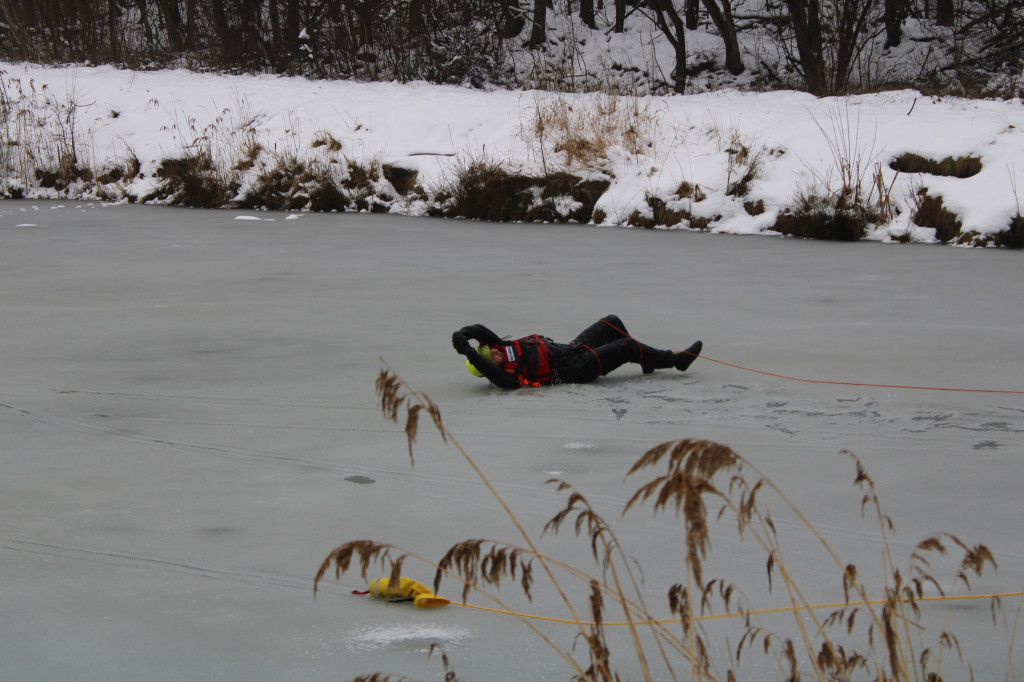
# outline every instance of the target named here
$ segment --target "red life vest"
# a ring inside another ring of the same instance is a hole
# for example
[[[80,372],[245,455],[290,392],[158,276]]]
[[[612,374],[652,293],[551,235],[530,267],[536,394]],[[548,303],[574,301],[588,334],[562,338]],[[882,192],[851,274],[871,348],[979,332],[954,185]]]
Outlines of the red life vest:
[[[550,353],[548,345],[545,339],[539,335],[533,335],[506,342],[502,346],[506,359],[502,369],[515,375],[519,381],[520,385],[527,385],[538,386],[550,384],[553,378],[549,357]]]

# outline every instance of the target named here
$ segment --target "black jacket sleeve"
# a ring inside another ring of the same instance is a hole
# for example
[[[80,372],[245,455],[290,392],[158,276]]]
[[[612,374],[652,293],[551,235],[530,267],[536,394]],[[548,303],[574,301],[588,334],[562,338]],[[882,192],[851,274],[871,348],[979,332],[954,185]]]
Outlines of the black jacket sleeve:
[[[470,363],[493,384],[504,389],[513,389],[519,387],[519,382],[515,375],[500,369],[479,355],[469,342],[470,338],[483,345],[493,345],[501,343],[501,339],[492,331],[480,324],[475,324],[463,328],[453,334],[452,340],[453,346],[460,354],[465,355]]]
[[[474,324],[462,328],[454,333],[452,337],[453,347],[461,354],[467,354],[467,351],[472,349],[469,343],[470,339],[474,340],[483,345],[494,345],[501,342],[501,338],[491,330],[480,324]]]

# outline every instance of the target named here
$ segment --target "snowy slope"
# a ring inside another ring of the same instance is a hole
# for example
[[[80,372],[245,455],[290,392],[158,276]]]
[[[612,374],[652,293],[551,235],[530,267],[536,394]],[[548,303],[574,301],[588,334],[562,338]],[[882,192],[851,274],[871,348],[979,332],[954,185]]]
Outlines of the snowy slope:
[[[125,191],[139,198],[153,189],[157,164],[204,140],[228,160],[242,135],[250,135],[269,154],[313,155],[312,141],[327,134],[341,143],[340,158],[400,165],[418,171],[420,183],[430,191],[468,161],[487,158],[528,174],[564,167],[581,175],[599,175],[612,183],[597,205],[602,223],[622,225],[636,212],[649,215],[648,197],[657,197],[694,218],[708,219],[710,231],[748,234],[769,231],[778,215],[801,194],[837,190],[844,165],[872,201],[876,171],[899,214],[867,238],[933,241],[935,231],[910,224],[915,195],[925,189],[963,222],[963,231],[989,235],[1004,231],[1019,212],[1024,146],[1024,110],[1020,102],[927,97],[911,90],[823,100],[798,92],[753,93],[728,90],[683,96],[619,98],[617,106],[637,110],[639,148],[613,147],[590,165],[567,165],[549,140],[539,141],[533,125],[535,115],[559,104],[590,112],[616,98],[601,94],[561,95],[538,92],[485,91],[423,84],[324,82],[273,76],[226,76],[179,71],[139,72],[76,66],[62,68],[0,63],[9,94],[34,87],[55,102],[74,102],[74,134],[87,145],[94,167],[114,166],[133,154],[140,160],[142,173]],[[969,156],[981,159],[982,172],[965,179],[895,172],[888,163],[906,151],[934,159]],[[757,159],[757,173],[746,196],[727,196],[727,188],[745,170],[739,150]],[[423,201],[398,201],[390,208],[394,213],[423,213]],[[701,202],[678,193],[683,182],[700,188]],[[763,202],[763,212],[753,216],[743,205]],[[26,188],[29,196],[55,196],[53,191]]]

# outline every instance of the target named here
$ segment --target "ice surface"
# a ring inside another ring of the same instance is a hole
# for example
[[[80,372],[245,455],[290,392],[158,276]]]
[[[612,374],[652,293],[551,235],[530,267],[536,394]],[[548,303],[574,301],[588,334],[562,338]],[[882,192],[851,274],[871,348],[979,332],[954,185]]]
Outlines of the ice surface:
[[[589,568],[587,542],[540,532],[564,498],[544,481],[555,475],[568,480],[616,525],[626,549],[642,560],[647,597],[660,613],[666,587],[679,578],[682,536],[675,520],[618,514],[637,484],[624,475],[638,455],[659,442],[684,437],[717,439],[750,458],[787,492],[842,555],[869,576],[881,552],[876,527],[862,518],[846,448],[861,456],[897,529],[892,548],[902,562],[925,534],[945,530],[993,548],[1000,570],[974,582],[979,593],[1021,589],[1024,542],[1019,531],[1024,409],[1023,396],[801,383],[712,361],[810,380],[983,389],[1024,390],[1021,255],[1010,251],[809,242],[788,239],[570,226],[505,225],[366,215],[304,215],[20,201],[0,203],[0,440],[0,677],[4,680],[338,680],[377,670],[440,680],[440,661],[423,653],[433,640],[443,644],[458,675],[473,680],[569,679],[570,671],[536,636],[510,617],[453,606],[426,611],[350,595],[364,585],[357,572],[329,579],[314,602],[311,581],[323,557],[342,541],[371,537],[435,559],[455,541],[475,537],[517,541],[514,529],[458,454],[423,426],[411,467],[402,428],[381,419],[373,389],[381,358],[439,405],[445,421],[545,549]],[[449,343],[453,329],[478,321],[505,335],[539,332],[564,340],[608,312],[620,315],[640,341],[679,349],[701,337],[707,356],[684,374],[623,369],[593,385],[501,392],[470,376]],[[987,602],[958,604],[953,622],[979,679],[1005,679],[1007,645],[1002,629],[990,627]],[[778,527],[810,600],[841,599],[839,575],[800,525],[775,503]],[[721,539],[711,554],[718,574],[743,584],[758,607],[784,603],[784,594],[767,594],[763,557],[754,545]],[[514,609],[558,618],[567,614],[540,583],[531,604],[511,584],[499,593]],[[572,628],[550,622],[541,628],[568,650]],[[434,572],[409,560],[406,574],[429,583]],[[457,586],[445,583],[441,595],[457,599]]]

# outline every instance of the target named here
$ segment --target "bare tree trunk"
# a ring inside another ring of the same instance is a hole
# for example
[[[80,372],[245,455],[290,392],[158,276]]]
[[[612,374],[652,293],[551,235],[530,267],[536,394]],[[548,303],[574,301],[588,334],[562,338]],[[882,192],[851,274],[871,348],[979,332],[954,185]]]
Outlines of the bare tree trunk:
[[[806,88],[810,93],[820,96],[828,95],[829,88],[824,57],[821,23],[821,9],[818,0],[784,0],[790,13],[802,72]]]
[[[296,59],[298,55],[300,43],[299,35],[301,30],[298,0],[285,0],[285,8],[283,30],[283,39],[285,51],[289,59]]]
[[[703,0],[703,4],[707,10],[722,38],[725,46],[725,65],[728,71],[734,75],[739,75],[745,70],[740,53],[737,34],[731,10],[730,0]]]
[[[651,7],[655,10],[655,22],[666,38],[674,48],[675,56],[675,65],[671,73],[673,84],[673,92],[680,94],[684,93],[687,77],[687,60],[685,34],[686,26],[684,21],[679,15],[672,0],[650,0]]]
[[[278,67],[282,64],[283,43],[281,31],[281,24],[278,0],[267,0],[267,5],[268,19],[270,26],[271,61]]]
[[[198,43],[196,32],[196,0],[185,0],[185,26],[184,41],[189,48],[195,48]]]
[[[615,11],[614,32],[619,33],[624,32],[624,23],[626,11],[626,5],[625,0],[615,0]]]
[[[545,43],[546,39],[546,22],[547,0],[534,0],[533,15],[533,22],[529,44],[529,48],[536,48]]]
[[[954,0],[936,0],[936,21],[939,26],[952,27],[955,23]]]
[[[223,0],[208,0],[213,22],[213,27],[221,43],[223,57],[227,64],[233,66],[237,64],[237,57],[239,49],[239,45],[236,33],[231,31],[227,20],[227,16],[224,7]]]
[[[685,27],[689,30],[695,30],[698,28],[700,21],[699,12],[700,4],[700,0],[686,0],[685,7]]]
[[[372,0],[368,0],[359,4],[357,11],[357,15],[360,28],[361,41],[359,45],[368,47],[374,44],[373,20],[377,12],[376,3]]]
[[[835,54],[835,62],[831,76],[831,94],[838,94],[846,91],[856,57],[862,46],[862,41],[868,27],[868,23],[872,8],[871,0],[842,0],[842,7],[837,28],[838,44]]]
[[[239,57],[244,61],[250,64],[257,64],[262,61],[265,63],[265,52],[263,48],[261,36],[262,21],[261,0],[239,0],[239,32],[241,50]],[[260,54],[264,55],[263,60]]]
[[[503,39],[509,39],[513,38],[521,33],[526,24],[526,21],[522,14],[517,0],[497,0],[499,21],[497,27],[497,35]]]
[[[106,13],[108,42],[111,58],[116,62],[120,62],[122,58],[120,35],[118,20],[118,9],[116,0],[107,0],[107,8]]]
[[[71,21],[67,31],[75,37],[73,51],[77,60],[84,59],[96,54],[99,43],[94,20],[92,3],[85,0],[76,0],[69,8],[71,16]],[[65,15],[65,19],[69,18]]]
[[[674,45],[675,65],[671,73],[671,77],[673,82],[673,92],[677,94],[684,94],[687,80],[687,60],[685,40],[685,35],[684,37]]]
[[[135,0],[140,13],[140,20],[146,40],[147,45],[153,45],[154,41],[154,37],[152,31],[149,20],[147,2],[146,0]]]
[[[584,24],[593,29],[597,29],[595,17],[594,0],[581,0],[580,13],[579,15]]]
[[[886,34],[886,39],[885,46],[890,48],[899,45],[902,37],[902,25],[906,17],[908,9],[906,0],[885,0],[885,6],[884,19]]]
[[[170,47],[174,52],[182,52],[184,45],[181,35],[181,17],[177,0],[158,0],[158,6],[162,16]]]

